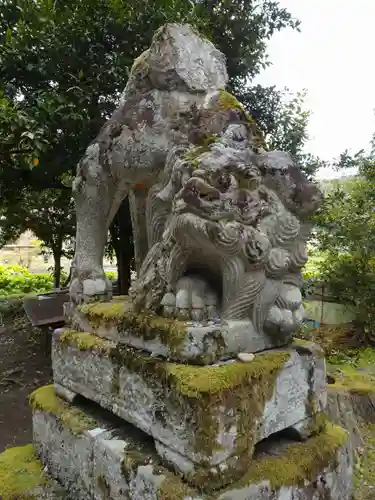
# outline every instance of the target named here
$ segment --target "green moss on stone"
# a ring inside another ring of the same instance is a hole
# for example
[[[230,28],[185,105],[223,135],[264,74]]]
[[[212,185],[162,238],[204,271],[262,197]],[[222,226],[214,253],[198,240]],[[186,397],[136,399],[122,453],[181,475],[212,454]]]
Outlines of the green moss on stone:
[[[185,152],[183,156],[186,161],[193,163],[194,168],[198,168],[199,167],[198,160],[199,156],[208,151],[210,147],[203,145],[202,146],[198,146],[191,149]]]
[[[324,412],[318,412],[320,413],[316,413],[312,418],[312,421],[307,430],[307,434],[309,437],[312,436],[316,436],[325,431],[329,422],[328,415]]]
[[[80,410],[71,406],[56,395],[52,384],[48,386],[42,387],[33,392],[30,397],[30,404],[33,409],[43,411],[51,414],[57,417],[65,425],[69,428],[74,435],[78,435],[97,426],[96,422]]]
[[[289,354],[285,352],[275,352],[277,353],[259,355],[250,363],[235,362],[212,366],[203,366],[201,367],[181,364],[169,363],[166,364],[166,373],[173,378],[181,394],[190,398],[199,398],[207,394],[214,394],[229,389],[233,389],[253,380],[258,380],[265,376],[277,373],[289,358]]]
[[[8,449],[0,455],[0,496],[1,500],[29,499],[34,499],[33,490],[38,487],[42,487],[48,484],[48,477],[44,474],[42,466],[35,453],[32,444],[27,446]]]
[[[244,112],[244,109],[242,105],[237,99],[235,96],[228,92],[224,90],[219,91],[219,109],[223,110],[238,109],[239,109]]]
[[[237,109],[243,112],[246,122],[248,129],[251,133],[253,137],[255,147],[261,147],[266,150],[267,148],[264,136],[254,119],[247,113],[245,111],[243,105],[239,102],[235,96],[224,90],[221,90],[219,94],[219,110],[235,110]]]
[[[170,348],[171,353],[178,353],[180,347],[183,345],[187,335],[187,327],[185,323],[177,320],[148,315],[145,313],[134,313],[131,307],[131,303],[128,299],[124,301],[116,301],[86,304],[79,309],[81,313],[85,314],[90,322],[95,326],[107,326],[110,324],[116,326],[119,332],[124,332],[129,331],[132,335],[142,337],[145,341],[159,338],[162,343]]]
[[[311,341],[306,340],[302,339],[294,338],[291,347],[295,349],[298,353],[302,355],[307,354],[312,354],[316,357],[321,359],[325,357],[323,349],[317,344]]]
[[[197,493],[185,483],[177,476],[168,473],[157,492],[157,500],[183,500],[193,498],[197,498]]]
[[[241,481],[235,485],[236,488],[268,481],[273,489],[295,485],[302,486],[308,481],[313,482],[325,467],[336,467],[337,453],[344,444],[347,438],[347,432],[341,428],[330,424],[326,426],[325,431],[305,442],[292,444],[287,447],[282,454],[263,457],[251,463],[249,471]]]
[[[106,355],[110,353],[112,345],[107,341],[99,337],[93,335],[89,333],[81,332],[69,331],[65,331],[60,337],[60,343],[64,345],[75,345],[78,349],[83,351],[88,350],[100,353]]]

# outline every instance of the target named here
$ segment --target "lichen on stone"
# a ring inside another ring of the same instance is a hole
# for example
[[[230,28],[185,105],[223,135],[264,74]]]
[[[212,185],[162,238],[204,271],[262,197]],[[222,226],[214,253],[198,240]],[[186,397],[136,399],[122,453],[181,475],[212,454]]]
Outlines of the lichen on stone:
[[[201,155],[209,151],[212,144],[214,144],[217,139],[217,135],[206,135],[201,138],[199,144],[189,149],[185,152],[183,157],[187,161],[191,162],[195,168],[199,168],[199,162],[198,160]]]
[[[54,391],[53,385],[50,385],[39,388],[31,394],[29,399],[30,405],[33,409],[43,411],[51,414],[57,417],[65,425],[69,428],[74,435],[79,435],[86,431],[97,427],[96,422],[82,411],[77,408],[71,406],[57,396]]]
[[[29,499],[34,499],[33,491],[35,488],[44,486],[48,484],[48,479],[43,470],[42,466],[35,453],[32,445],[28,445],[22,447],[10,448],[0,454],[0,496],[1,500]]]
[[[235,488],[244,487],[251,484],[258,484],[264,481],[268,481],[272,489],[278,489],[284,486],[304,486],[307,481],[314,482],[321,471],[328,467],[335,468],[339,449],[344,445],[348,435],[346,431],[340,427],[328,424],[323,432],[316,436],[302,443],[295,443],[288,445],[282,454],[266,456],[253,461],[248,472],[235,486]]]
[[[143,75],[147,73],[149,69],[148,57],[149,55],[149,50],[146,50],[135,59],[132,66],[131,70],[131,74],[142,73]]]

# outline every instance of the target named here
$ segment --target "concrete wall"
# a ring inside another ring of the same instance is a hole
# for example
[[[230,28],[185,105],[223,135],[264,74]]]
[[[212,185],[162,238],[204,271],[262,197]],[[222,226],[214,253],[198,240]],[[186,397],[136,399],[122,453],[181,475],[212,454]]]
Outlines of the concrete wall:
[[[336,325],[349,323],[355,320],[356,315],[354,309],[348,305],[318,300],[306,300],[304,303],[306,314],[306,319],[314,322],[320,324]]]

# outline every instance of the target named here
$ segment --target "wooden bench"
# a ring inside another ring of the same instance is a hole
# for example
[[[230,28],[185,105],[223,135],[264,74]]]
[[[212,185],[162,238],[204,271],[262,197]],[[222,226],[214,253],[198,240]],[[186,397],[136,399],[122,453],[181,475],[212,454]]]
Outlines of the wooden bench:
[[[32,326],[40,328],[43,333],[45,349],[49,353],[50,345],[50,332],[51,326],[53,329],[64,325],[65,321],[64,316],[64,304],[69,302],[69,293],[68,288],[34,296],[29,296],[24,298],[23,305],[25,312]]]

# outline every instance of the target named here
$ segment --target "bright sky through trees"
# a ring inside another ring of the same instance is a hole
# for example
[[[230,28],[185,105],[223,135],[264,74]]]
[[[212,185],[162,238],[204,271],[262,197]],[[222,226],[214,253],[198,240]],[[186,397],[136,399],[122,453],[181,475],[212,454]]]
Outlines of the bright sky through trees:
[[[306,151],[318,155],[326,161],[338,156],[345,148],[355,151],[367,147],[375,128],[375,89],[372,66],[374,39],[375,0],[358,0],[354,3],[350,0],[280,0],[280,4],[302,21],[301,33],[286,30],[274,35],[269,45],[269,55],[273,65],[265,71],[255,81],[264,85],[288,86],[292,91],[298,91],[304,88],[308,90],[307,106],[314,113],[310,119],[309,132],[311,139],[306,146]],[[328,170],[320,175],[331,176],[332,172]]]

